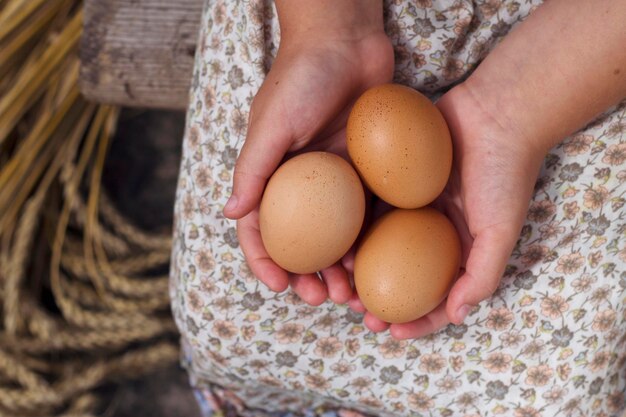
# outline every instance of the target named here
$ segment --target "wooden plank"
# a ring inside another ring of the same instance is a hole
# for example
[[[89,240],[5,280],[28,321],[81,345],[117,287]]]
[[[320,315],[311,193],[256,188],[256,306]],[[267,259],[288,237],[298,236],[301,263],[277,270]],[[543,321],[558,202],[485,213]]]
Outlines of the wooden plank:
[[[85,0],[84,32],[81,42],[80,54],[82,63],[81,76],[81,91],[90,99],[100,102],[135,107],[185,109],[187,105],[197,39],[204,0]]]

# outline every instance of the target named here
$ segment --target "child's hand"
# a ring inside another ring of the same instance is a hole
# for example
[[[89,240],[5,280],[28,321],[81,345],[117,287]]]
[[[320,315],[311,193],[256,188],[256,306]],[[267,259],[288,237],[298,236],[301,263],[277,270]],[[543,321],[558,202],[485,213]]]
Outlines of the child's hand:
[[[437,104],[450,126],[454,147],[454,162],[451,178],[444,192],[433,205],[453,221],[461,237],[463,252],[463,263],[459,279],[453,286],[446,301],[429,314],[411,323],[391,325],[391,334],[398,338],[416,338],[435,331],[452,322],[461,323],[471,307],[490,296],[497,288],[509,257],[516,242],[527,211],[533,187],[546,150],[536,148],[523,137],[518,136],[514,128],[509,128],[483,111],[481,105],[465,85],[461,85],[444,96]],[[365,322],[372,331],[382,331],[388,328],[388,324],[376,318],[370,313],[366,313]],[[358,312],[366,310],[355,295],[349,305]]]
[[[334,302],[345,303],[353,294],[346,271],[339,263],[321,271],[323,282],[315,274],[301,275],[290,275],[270,259],[263,245],[259,230],[258,207],[267,180],[289,152],[319,150],[330,151],[346,157],[345,140],[345,127],[348,114],[353,102],[368,88],[391,80],[393,69],[393,49],[382,28],[382,8],[379,4],[381,17],[374,28],[360,27],[358,32],[334,33],[331,27],[311,35],[312,30],[304,33],[284,32],[277,57],[267,77],[252,104],[247,138],[235,167],[232,197],[224,208],[225,216],[238,220],[237,228],[240,243],[252,272],[272,290],[282,291],[290,284],[296,293],[307,303],[318,305],[330,297]]]
[[[600,3],[581,0],[554,0],[545,3],[509,34],[487,57],[466,81],[446,94],[438,103],[451,129],[455,155],[452,177],[443,195],[436,203],[452,220],[461,235],[465,260],[459,280],[455,283],[446,300],[434,311],[413,323],[390,326],[392,335],[401,338],[414,338],[433,332],[449,322],[461,323],[470,307],[489,297],[497,287],[522,225],[538,172],[545,154],[562,139],[583,126],[594,116],[626,97],[626,77],[620,74],[626,66],[626,54],[621,53],[624,45],[623,17],[626,13],[626,3],[619,0],[604,0]],[[384,330],[388,325],[367,313],[365,321],[372,330]],[[364,310],[356,298],[350,303],[356,310]]]

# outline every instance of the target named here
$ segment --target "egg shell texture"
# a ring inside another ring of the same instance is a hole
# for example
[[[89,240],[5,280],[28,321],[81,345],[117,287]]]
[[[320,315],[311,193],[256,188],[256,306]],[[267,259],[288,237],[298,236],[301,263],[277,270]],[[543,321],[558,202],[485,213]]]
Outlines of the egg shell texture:
[[[347,145],[349,154],[357,170],[368,188],[391,205],[401,208],[417,208],[429,204],[442,192],[448,180],[452,164],[452,144],[449,130],[445,120],[435,105],[426,97],[412,88],[397,84],[384,84],[368,90],[358,99],[350,113],[347,125]]]
[[[264,246],[272,259],[285,270],[300,274],[313,273],[336,263],[352,246],[358,235],[363,222],[365,210],[365,199],[363,187],[356,172],[349,163],[337,155],[325,152],[311,152],[299,155],[285,162],[271,177],[266,187],[261,203],[259,216],[260,230]]]
[[[391,323],[403,323],[415,320],[433,310],[445,297],[458,273],[461,256],[460,240],[455,228],[445,215],[431,208],[422,208],[413,210],[397,209],[393,210],[378,219],[365,235],[356,255],[354,269],[355,285],[360,298],[366,308],[378,318]]]

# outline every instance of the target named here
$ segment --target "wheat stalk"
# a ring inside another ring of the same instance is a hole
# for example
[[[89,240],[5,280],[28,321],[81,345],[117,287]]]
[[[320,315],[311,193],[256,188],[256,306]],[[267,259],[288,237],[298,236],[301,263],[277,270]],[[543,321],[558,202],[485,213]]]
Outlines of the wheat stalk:
[[[153,235],[140,230],[115,209],[100,186],[108,147],[113,135],[118,113],[116,108],[87,103],[78,90],[79,66],[77,47],[82,29],[82,3],[77,0],[0,0],[0,325],[0,416],[92,416],[97,412],[98,399],[93,390],[107,379],[133,376],[176,360],[175,327],[171,318],[161,313],[168,311],[167,277],[149,277],[147,272],[167,262],[171,238],[167,235]],[[51,313],[42,303],[42,294],[48,287],[62,315]],[[72,356],[50,356],[49,352],[73,352]]]

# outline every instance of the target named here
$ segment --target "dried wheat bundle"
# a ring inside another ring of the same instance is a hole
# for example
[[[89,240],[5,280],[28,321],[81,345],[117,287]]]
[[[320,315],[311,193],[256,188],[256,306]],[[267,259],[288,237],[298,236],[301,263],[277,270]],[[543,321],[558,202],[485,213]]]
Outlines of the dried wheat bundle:
[[[94,413],[98,404],[94,389],[107,380],[139,375],[176,360],[175,327],[169,315],[165,269],[169,258],[170,240],[168,236],[154,236],[137,228],[118,212],[100,187],[104,163],[118,115],[118,109],[86,102],[78,91],[79,66],[77,48],[82,26],[82,2],[75,0],[0,0],[0,416],[86,416]]]

